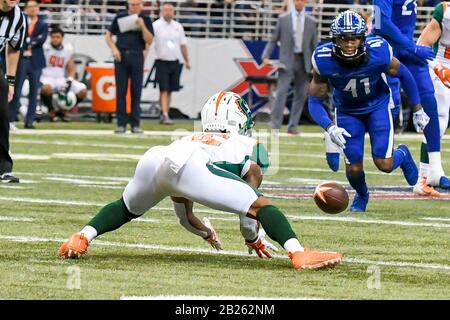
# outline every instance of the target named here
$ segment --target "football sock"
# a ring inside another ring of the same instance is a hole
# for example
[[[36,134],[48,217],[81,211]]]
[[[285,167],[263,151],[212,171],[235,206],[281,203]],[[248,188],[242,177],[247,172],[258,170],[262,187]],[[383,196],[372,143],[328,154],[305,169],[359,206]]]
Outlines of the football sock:
[[[419,176],[420,178],[425,177],[429,178],[429,164],[427,163],[420,162],[419,171]]]
[[[297,238],[295,233],[292,229],[288,221],[282,212],[276,207],[272,205],[268,205],[263,207],[259,210],[257,214],[257,218],[266,232],[269,237],[284,247],[284,245],[288,240]]]
[[[435,152],[440,151],[440,131],[438,114],[437,109],[437,104],[433,93],[425,93],[420,96],[422,105],[425,112],[430,118],[429,124],[425,127],[424,132],[426,139],[428,147],[428,152]]]
[[[107,205],[101,209],[98,213],[87,225],[93,227],[97,232],[97,236],[107,232],[112,231],[120,227],[124,224],[134,219],[140,217],[129,212],[122,198],[118,200]]]
[[[420,156],[419,176],[419,178],[426,177],[428,178],[429,176],[429,160],[427,144],[424,142],[421,143]]]
[[[286,241],[283,247],[288,252],[295,252],[299,251],[303,252],[304,250],[304,249],[300,244],[298,240],[299,239],[293,238]]]
[[[405,154],[402,150],[398,149],[395,149],[393,153],[393,156],[392,167],[391,171],[393,171],[397,168],[404,162],[405,158]]]
[[[97,230],[91,226],[87,225],[78,233],[80,234],[84,234],[84,235],[89,241],[90,242],[94,239],[96,238],[97,234]]]
[[[439,152],[430,152],[428,153],[429,157],[429,183],[433,185],[439,185],[439,181],[442,176],[445,176],[444,170],[443,170],[441,162],[441,153]]]
[[[427,144],[424,142],[421,143],[420,156],[420,162],[428,164],[429,163],[428,148]]]
[[[361,195],[365,195],[368,193],[368,189],[367,185],[365,181],[365,175],[364,171],[362,171],[358,174],[351,176],[348,171],[346,171],[346,175],[349,182],[351,186],[355,189],[357,193]]]

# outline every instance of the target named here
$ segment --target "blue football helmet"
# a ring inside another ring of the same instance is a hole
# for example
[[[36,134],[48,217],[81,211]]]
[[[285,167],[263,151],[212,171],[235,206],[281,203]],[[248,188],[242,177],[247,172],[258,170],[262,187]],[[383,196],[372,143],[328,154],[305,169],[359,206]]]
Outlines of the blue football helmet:
[[[347,11],[340,13],[333,21],[330,28],[330,34],[333,44],[332,54],[340,64],[346,67],[353,68],[357,67],[366,61],[367,57],[367,51],[365,43],[367,28],[365,21],[360,15],[353,11],[347,9]],[[343,46],[345,42],[353,39],[361,39],[359,46],[351,53],[347,53]]]

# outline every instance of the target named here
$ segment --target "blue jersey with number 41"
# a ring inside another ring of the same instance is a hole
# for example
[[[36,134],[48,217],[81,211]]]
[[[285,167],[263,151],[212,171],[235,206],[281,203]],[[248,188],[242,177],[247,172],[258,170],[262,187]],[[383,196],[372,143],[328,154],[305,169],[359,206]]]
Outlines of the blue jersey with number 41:
[[[338,62],[332,55],[332,43],[328,42],[316,48],[312,56],[312,61],[315,71],[323,77],[327,78],[333,87],[333,103],[335,108],[339,111],[354,115],[371,113],[375,110],[389,106],[390,96],[390,90],[387,84],[385,73],[391,63],[393,57],[391,48],[387,41],[380,37],[366,37],[366,44],[368,55],[368,59],[360,66],[356,68],[348,68],[341,66]]]

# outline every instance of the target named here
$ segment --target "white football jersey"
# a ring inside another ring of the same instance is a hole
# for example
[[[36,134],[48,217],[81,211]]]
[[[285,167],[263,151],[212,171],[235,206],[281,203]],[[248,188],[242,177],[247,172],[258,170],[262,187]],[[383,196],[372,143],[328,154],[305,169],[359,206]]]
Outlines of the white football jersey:
[[[72,45],[68,43],[67,44],[63,44],[60,50],[56,49],[47,41],[43,46],[44,53],[46,62],[46,66],[42,72],[42,76],[47,77],[60,78],[64,78],[66,74],[66,68],[67,64],[73,56],[74,52]]]
[[[166,158],[170,159],[179,169],[184,165],[194,152],[200,152],[204,154],[205,163],[209,162],[217,165],[228,171],[236,174],[242,177],[247,171],[250,165],[249,161],[255,154],[255,149],[258,145],[258,141],[253,138],[237,134],[203,132],[184,137],[180,140],[174,142],[166,148]],[[268,157],[264,148],[261,154],[256,155],[258,159]]]

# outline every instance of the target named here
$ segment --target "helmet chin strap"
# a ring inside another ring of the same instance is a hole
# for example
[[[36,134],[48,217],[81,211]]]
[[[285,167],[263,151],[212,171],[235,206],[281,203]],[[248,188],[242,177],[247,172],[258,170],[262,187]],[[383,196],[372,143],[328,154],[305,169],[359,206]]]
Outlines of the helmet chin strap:
[[[354,57],[357,55],[358,55],[359,48],[356,48],[355,52],[352,54],[346,54],[342,48],[341,47],[342,55],[349,58]]]

